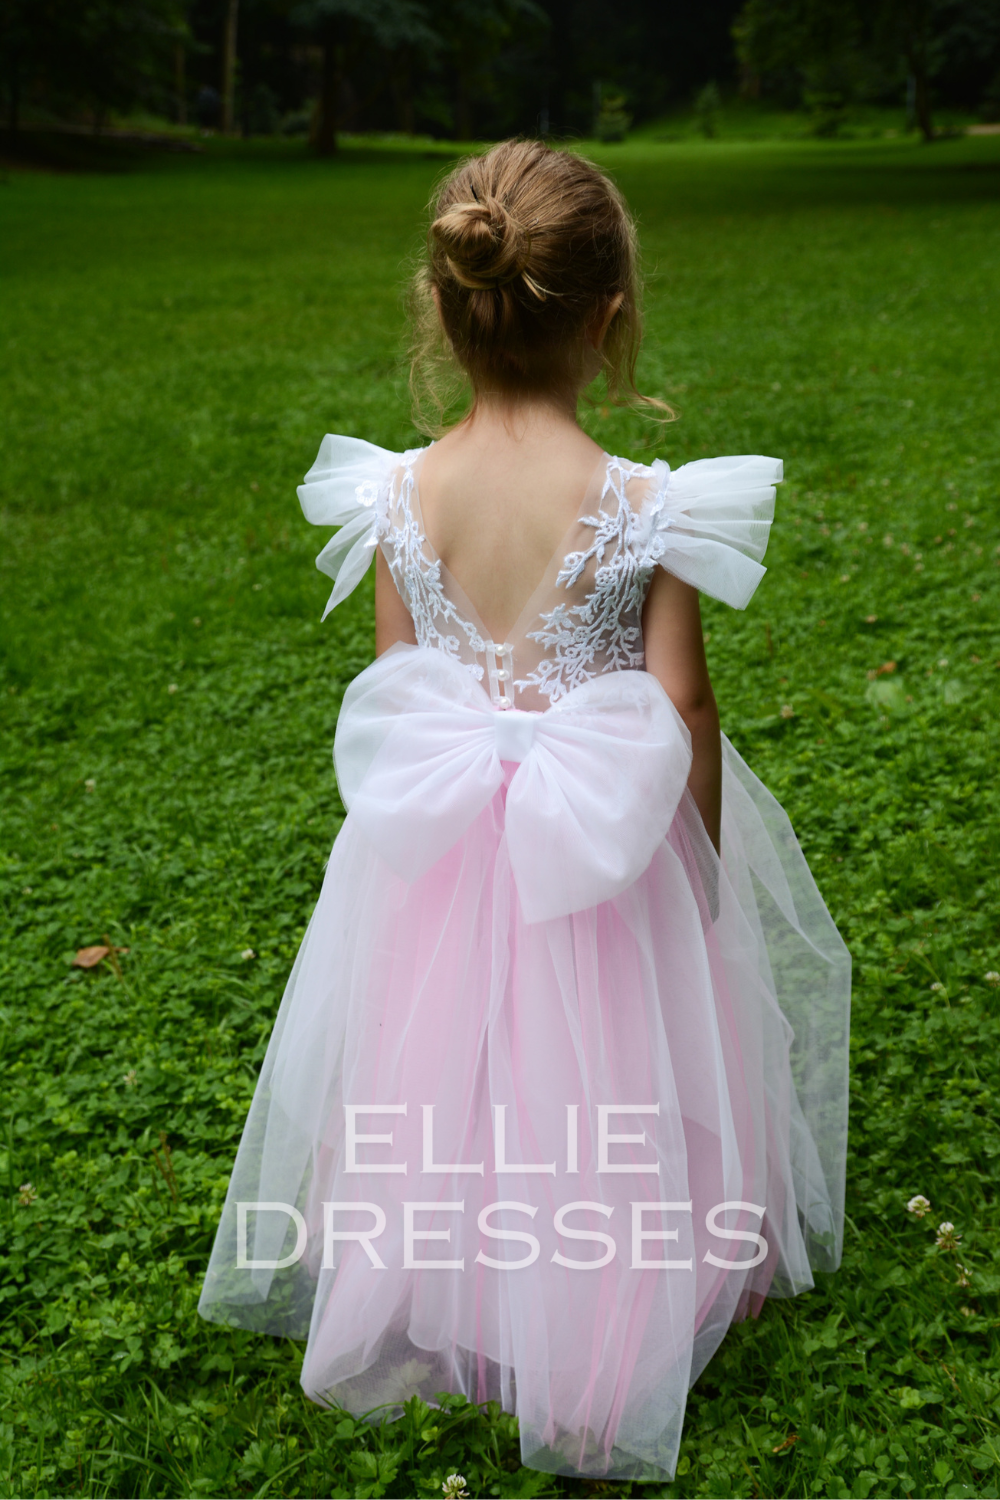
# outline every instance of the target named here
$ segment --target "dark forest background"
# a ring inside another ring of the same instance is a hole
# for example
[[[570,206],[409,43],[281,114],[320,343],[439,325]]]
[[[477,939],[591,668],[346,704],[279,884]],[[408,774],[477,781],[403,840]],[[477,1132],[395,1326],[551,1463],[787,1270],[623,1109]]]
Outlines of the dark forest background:
[[[319,151],[334,151],[338,131],[401,131],[460,139],[493,138],[517,132],[559,136],[615,135],[700,98],[704,110],[727,94],[810,109],[831,133],[851,102],[906,103],[911,122],[931,136],[935,105],[959,106],[989,119],[1000,118],[1000,0],[587,0],[137,0],[0,0],[0,91],[8,131],[60,120],[102,128],[114,117],[138,110],[176,124],[247,135],[304,133]]]

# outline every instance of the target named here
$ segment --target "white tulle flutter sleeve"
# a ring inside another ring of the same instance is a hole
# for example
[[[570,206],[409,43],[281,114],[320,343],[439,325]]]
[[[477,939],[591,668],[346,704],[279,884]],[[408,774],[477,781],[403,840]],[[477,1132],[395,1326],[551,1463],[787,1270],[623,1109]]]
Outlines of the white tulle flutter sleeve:
[[[745,608],[766,570],[761,563],[767,545],[775,500],[775,485],[782,480],[782,461],[767,456],[745,455],[692,461],[673,471],[660,459],[652,465],[657,478],[637,520],[639,552],[644,564],[657,563],[701,591],[739,609]]]
[[[385,494],[392,472],[401,460],[399,455],[357,438],[328,434],[323,438],[317,458],[297,492],[306,520],[316,525],[341,527],[316,558],[316,566],[336,581],[324,612],[323,618],[355,589],[367,570],[376,550],[380,498]]]

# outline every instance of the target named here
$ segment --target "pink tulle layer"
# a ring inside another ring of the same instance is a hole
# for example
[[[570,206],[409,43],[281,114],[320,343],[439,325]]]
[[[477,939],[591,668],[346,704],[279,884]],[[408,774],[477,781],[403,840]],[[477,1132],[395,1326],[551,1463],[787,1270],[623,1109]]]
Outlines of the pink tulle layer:
[[[331,856],[321,895],[285,994],[240,1148],[199,1308],[207,1318],[309,1340],[301,1379],[309,1396],[359,1413],[450,1390],[518,1412],[524,1462],[549,1472],[657,1479],[673,1475],[688,1389],[732,1323],[770,1294],[790,1295],[812,1285],[812,1268],[834,1269],[841,1247],[850,963],[782,811],[727,742],[722,859],[717,858],[687,793],[645,873],[613,900],[548,921],[524,921],[507,854],[503,806],[512,773],[448,852],[410,884],[392,871],[349,815]]]

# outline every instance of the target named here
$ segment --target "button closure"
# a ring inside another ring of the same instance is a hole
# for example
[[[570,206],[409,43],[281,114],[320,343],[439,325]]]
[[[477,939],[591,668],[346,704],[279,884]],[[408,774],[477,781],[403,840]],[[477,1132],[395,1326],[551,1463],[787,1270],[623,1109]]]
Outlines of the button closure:
[[[506,642],[498,644],[490,640],[485,642],[486,661],[490,698],[495,708],[507,711],[513,709],[513,701],[508,692],[501,684],[511,682],[513,677],[512,646]]]

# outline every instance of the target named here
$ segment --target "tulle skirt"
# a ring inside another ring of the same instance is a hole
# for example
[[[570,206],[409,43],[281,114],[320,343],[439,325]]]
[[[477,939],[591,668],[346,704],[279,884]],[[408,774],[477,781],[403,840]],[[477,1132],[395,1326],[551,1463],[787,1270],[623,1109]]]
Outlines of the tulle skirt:
[[[308,1340],[301,1379],[310,1398],[361,1413],[451,1391],[517,1412],[524,1464],[556,1473],[657,1480],[674,1475],[687,1392],[734,1320],[758,1311],[765,1295],[793,1296],[840,1262],[843,1211],[850,962],[782,809],[725,741],[722,856],[717,857],[688,793],[644,874],[616,898],[564,917],[525,923],[505,850],[504,803],[511,775],[450,850],[410,884],[386,865],[349,814],[330,858],[320,897],[286,990],[242,1139],[200,1303],[205,1318]]]

